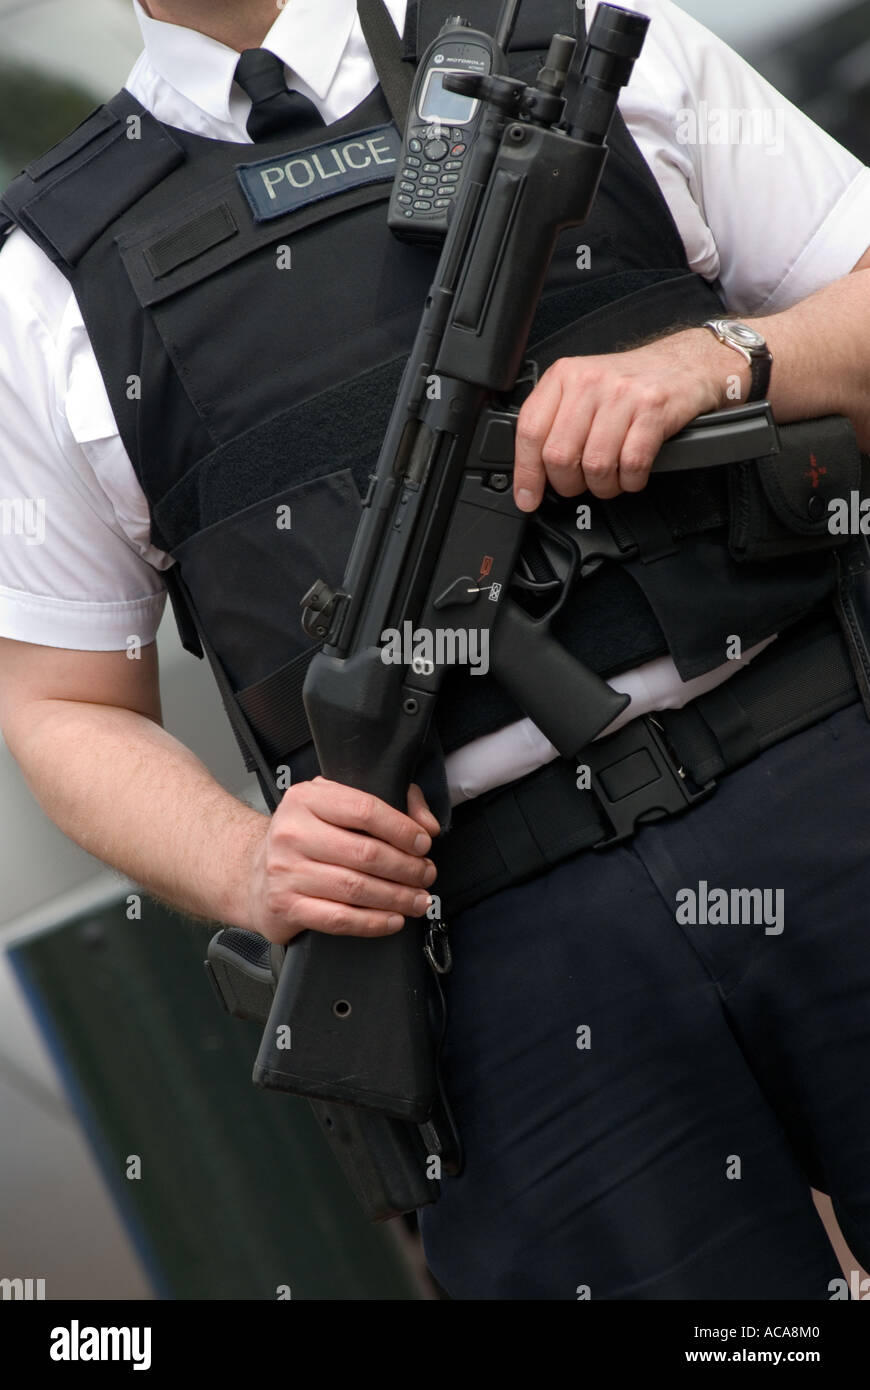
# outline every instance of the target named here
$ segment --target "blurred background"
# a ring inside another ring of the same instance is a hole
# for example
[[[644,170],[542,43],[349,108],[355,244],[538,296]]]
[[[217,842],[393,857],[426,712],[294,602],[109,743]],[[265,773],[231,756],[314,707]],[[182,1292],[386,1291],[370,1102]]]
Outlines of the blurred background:
[[[376,1229],[364,1223],[304,1103],[253,1090],[249,1073],[260,1029],[224,1017],[206,985],[201,963],[210,931],[168,914],[74,846],[41,814],[0,740],[0,1279],[44,1279],[48,1299],[274,1299],[280,1286],[293,1299],[422,1299],[436,1297],[402,1222]],[[140,49],[140,33],[127,0],[0,0],[0,186],[121,87]],[[685,0],[684,8],[731,44],[778,88],[866,163],[870,161],[870,0],[763,0]],[[181,651],[169,614],[159,634],[166,726],[198,754],[228,788],[254,801],[208,671]],[[856,1262],[840,1247],[846,1269]]]

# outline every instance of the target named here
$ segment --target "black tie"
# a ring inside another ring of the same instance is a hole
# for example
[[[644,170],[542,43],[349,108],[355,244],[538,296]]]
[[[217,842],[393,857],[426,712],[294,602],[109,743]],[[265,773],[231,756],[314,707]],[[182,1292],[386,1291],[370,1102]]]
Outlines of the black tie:
[[[241,53],[234,79],[251,99],[252,109],[247,122],[247,131],[254,141],[264,140],[283,131],[289,134],[324,128],[325,122],[312,102],[300,93],[287,90],[284,74],[284,65],[278,57],[265,49],[250,49]]]

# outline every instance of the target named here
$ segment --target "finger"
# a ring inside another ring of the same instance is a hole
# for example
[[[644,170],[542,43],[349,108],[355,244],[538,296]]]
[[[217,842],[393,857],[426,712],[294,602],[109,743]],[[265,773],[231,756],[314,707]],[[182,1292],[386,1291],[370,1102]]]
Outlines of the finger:
[[[326,823],[363,832],[409,853],[420,855],[427,853],[431,845],[431,836],[414,820],[373,795],[319,778],[307,784],[305,805],[320,819]]]
[[[591,424],[583,453],[582,468],[586,484],[595,497],[612,498],[620,492],[619,473],[619,461],[626,437],[634,416],[634,409],[628,400],[601,403]]]
[[[413,782],[409,787],[408,800],[408,814],[432,836],[440,834],[440,822],[428,806],[421,788]]]
[[[664,430],[662,426],[648,418],[636,419],[629,428],[620,457],[619,468],[619,483],[624,492],[638,492],[646,487],[652,467],[664,441]]]
[[[564,392],[549,435],[543,447],[542,455],[547,477],[551,485],[561,497],[576,497],[587,489],[581,462],[596,409],[595,398],[591,390],[578,390],[574,392]]]
[[[311,824],[294,833],[291,847],[304,858],[320,863],[352,870],[409,886],[416,889],[427,887],[435,880],[435,866],[429,858],[406,853],[377,838],[329,825],[312,816]]]
[[[389,913],[398,913],[404,917],[419,917],[425,914],[431,902],[430,894],[424,889],[410,887],[357,871],[309,861],[293,873],[293,890],[304,896],[360,908],[373,908]]]
[[[404,920],[399,914],[352,907],[348,905],[315,898],[303,898],[294,903],[293,916],[295,921],[304,923],[304,928],[332,935],[375,937],[394,934],[404,926]]]
[[[562,388],[557,374],[547,371],[521,407],[516,428],[513,498],[521,511],[533,511],[540,504],[546,485],[546,473],[542,456],[543,446],[549,434],[561,400]]]

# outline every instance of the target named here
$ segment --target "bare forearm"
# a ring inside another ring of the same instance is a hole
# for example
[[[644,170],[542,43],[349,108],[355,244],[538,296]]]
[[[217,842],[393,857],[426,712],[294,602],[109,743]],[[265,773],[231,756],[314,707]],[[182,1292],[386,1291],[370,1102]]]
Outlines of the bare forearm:
[[[774,359],[770,399],[777,419],[784,423],[826,414],[844,414],[854,422],[861,449],[870,451],[870,355],[866,330],[870,314],[870,269],[853,272],[784,312],[746,322],[765,336]]]
[[[524,403],[518,419],[513,491],[518,507],[530,513],[541,503],[547,481],[561,496],[576,497],[588,489],[595,497],[608,498],[643,490],[663,442],[700,415],[748,400],[751,382],[750,366],[738,353],[702,326],[675,331],[630,350],[610,354],[559,359],[550,366]],[[861,450],[870,453],[870,359],[865,326],[870,316],[870,249],[850,274],[783,312],[746,321],[766,337],[774,360],[769,395],[775,418],[782,423],[837,413],[851,418]]]
[[[761,317],[747,317],[742,320],[765,336],[774,360],[769,396],[776,420],[782,423],[829,414],[842,414],[853,420],[861,449],[870,452],[870,350],[865,327],[870,319],[870,268],[851,273],[783,312]],[[674,336],[671,343],[684,370],[706,366],[720,389],[722,407],[734,403],[735,397],[728,394],[729,378],[739,375],[743,400],[749,392],[750,371],[733,349],[719,343],[709,331],[699,327]]]
[[[39,803],[64,833],[96,857],[184,912],[234,925],[251,926],[249,896],[252,864],[268,830],[269,819],[227,793],[193,754],[157,724],[127,709],[48,699],[30,707],[26,733],[20,731],[10,747]]]

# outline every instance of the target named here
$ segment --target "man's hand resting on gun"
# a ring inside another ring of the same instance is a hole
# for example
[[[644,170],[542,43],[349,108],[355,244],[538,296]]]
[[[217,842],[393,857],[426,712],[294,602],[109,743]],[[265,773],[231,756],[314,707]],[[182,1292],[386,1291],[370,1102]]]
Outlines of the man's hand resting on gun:
[[[519,509],[530,512],[539,505],[548,482],[561,497],[574,497],[588,490],[600,499],[642,490],[663,443],[698,416],[748,399],[752,372],[734,350],[722,344],[704,327],[676,333],[642,347],[618,353],[557,359],[544,373],[520,411],[517,429],[514,493]]]
[[[336,935],[379,936],[400,931],[405,917],[419,917],[426,913],[436,872],[433,862],[425,857],[439,826],[416,783],[409,788],[407,816],[376,797],[318,777],[290,788],[280,803],[252,865],[251,892],[251,925],[273,942],[284,944],[305,928]]]

